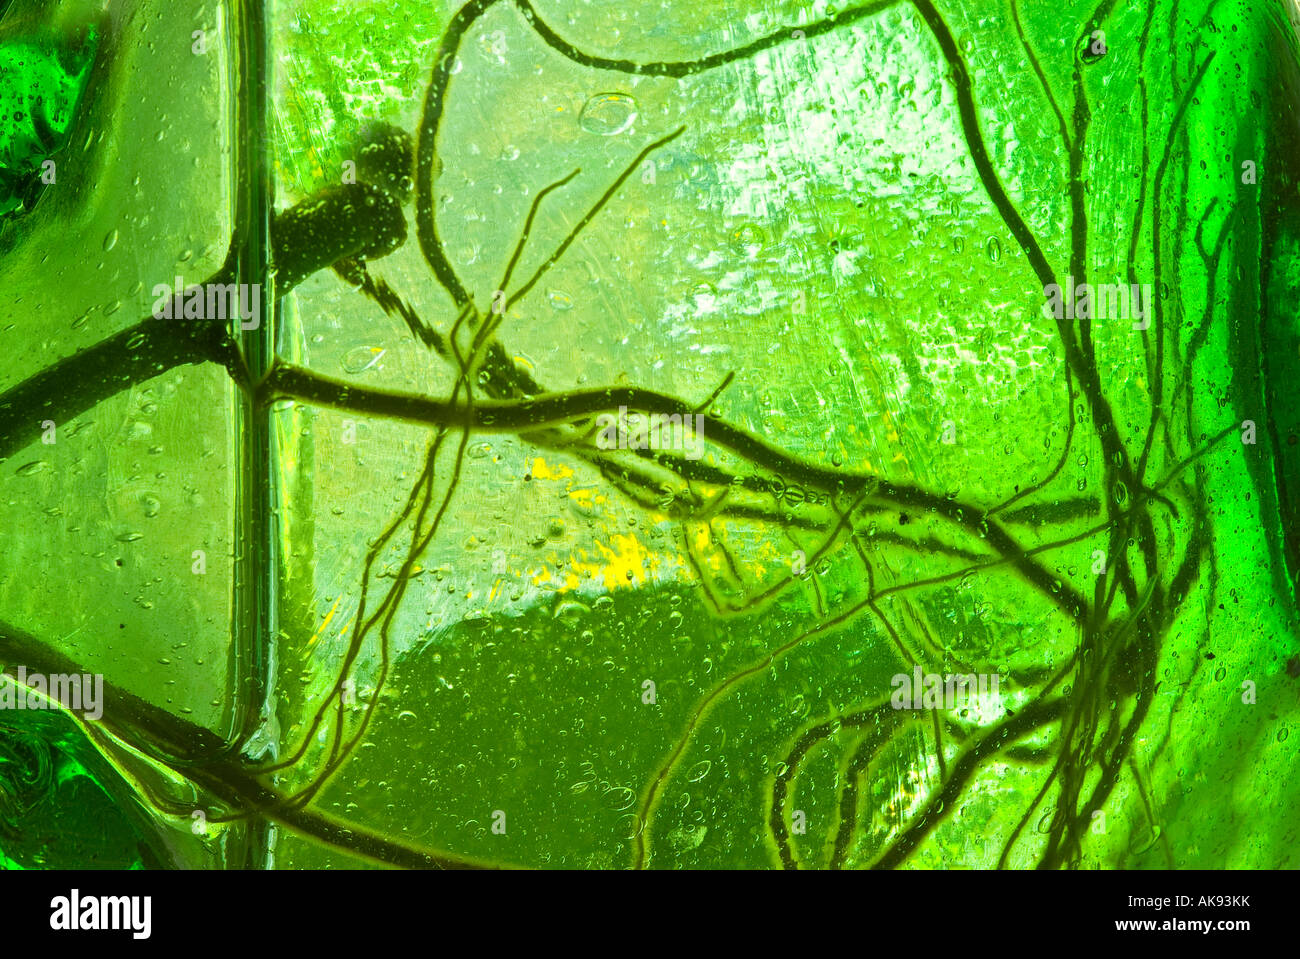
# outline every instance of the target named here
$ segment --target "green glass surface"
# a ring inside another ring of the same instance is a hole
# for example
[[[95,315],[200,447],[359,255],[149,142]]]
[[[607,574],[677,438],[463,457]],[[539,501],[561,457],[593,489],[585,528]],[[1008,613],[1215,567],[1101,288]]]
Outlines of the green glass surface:
[[[1295,753],[1300,666],[1300,51],[1291,0],[881,0],[877,2],[472,0],[15,2],[0,5],[0,319],[0,662],[17,697],[19,674],[103,676],[103,715],[0,705],[0,861],[9,867],[212,868],[1294,868],[1300,864]],[[161,316],[178,278],[258,290],[245,317]],[[648,435],[610,428],[625,413],[699,425]]]
[[[0,216],[13,213],[34,202],[35,185],[42,182],[42,164],[65,145],[74,109],[85,87],[96,46],[97,35],[92,25],[79,45],[66,44],[48,35],[15,40],[6,44],[0,57],[0,163]]]

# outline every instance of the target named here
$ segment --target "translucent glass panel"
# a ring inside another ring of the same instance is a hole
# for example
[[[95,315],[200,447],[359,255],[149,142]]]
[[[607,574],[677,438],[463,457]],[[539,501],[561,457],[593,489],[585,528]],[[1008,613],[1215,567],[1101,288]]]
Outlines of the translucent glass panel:
[[[10,650],[56,652],[140,698],[79,736],[85,763],[144,769],[167,787],[107,785],[150,811],[131,828],[185,832],[181,861],[217,864],[664,868],[1263,867],[1295,865],[1294,726],[1300,534],[1295,132],[1300,63],[1289,6],[1188,0],[1151,6],[1021,0],[839,4],[478,0],[465,4],[288,0],[197,9],[123,6],[74,37],[51,77],[74,89],[86,55],[95,63],[53,186],[33,179],[63,124],[8,139],[2,288],[18,340],[0,383],[5,446],[6,541],[0,608]],[[229,251],[266,293],[268,326],[202,342],[161,375],[123,373],[42,443],[41,370],[110,344],[150,309],[152,284],[217,274]],[[0,24],[15,38],[37,35],[11,11]],[[212,30],[207,57],[187,45]]]

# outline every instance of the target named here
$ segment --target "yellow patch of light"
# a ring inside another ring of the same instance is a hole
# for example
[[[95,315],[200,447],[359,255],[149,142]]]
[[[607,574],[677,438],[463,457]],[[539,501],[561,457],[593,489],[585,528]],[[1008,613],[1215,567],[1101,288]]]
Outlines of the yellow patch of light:
[[[607,591],[619,588],[634,588],[643,584],[663,567],[665,557],[647,548],[635,534],[613,533],[609,545],[596,540],[594,546],[600,555],[592,557],[586,550],[579,550],[571,554],[562,574],[557,574],[549,564],[530,570],[533,585],[563,592],[576,590],[584,580],[599,580]],[[557,563],[558,559],[554,554],[549,559],[550,563]]]
[[[609,546],[597,540],[594,545],[604,558],[603,563],[598,560],[588,563],[573,561],[570,566],[578,573],[589,573],[602,579],[606,589],[611,590],[622,587],[632,588],[643,584],[647,578],[647,572],[654,573],[662,563],[662,557],[648,549],[635,534],[613,533]]]
[[[535,478],[543,480],[556,480],[569,478],[574,476],[574,470],[566,465],[560,464],[553,468],[540,458],[535,458],[533,462],[531,472]]]
[[[549,555],[544,565],[530,568],[526,574],[535,586],[561,592],[577,590],[585,580],[600,580],[608,591],[617,588],[632,588],[643,584],[675,559],[680,563],[683,558],[669,556],[649,549],[635,534],[610,531],[608,545],[597,540],[594,544],[599,555],[591,556],[585,549],[572,552],[562,566],[558,554]],[[570,488],[566,491],[569,497],[588,514],[596,513],[610,502],[608,495],[590,487]],[[561,463],[553,466],[540,457],[531,460],[531,473],[537,480],[566,480],[575,477],[574,469]],[[657,512],[648,517],[653,525],[667,517]],[[493,587],[490,599],[496,598],[500,591],[499,584]]]
[[[335,601],[321,625],[308,641],[307,645],[309,648],[315,645],[323,634],[334,616],[342,599],[342,595]]]
[[[714,550],[706,556],[705,554],[708,549],[711,537],[709,528],[706,524],[702,524],[695,530],[694,543],[694,548],[696,552],[697,561],[701,561],[701,565],[705,566],[714,571],[722,570],[723,558],[720,551]]]
[[[788,556],[780,550],[771,541],[765,540],[760,544],[756,558],[751,563],[756,580],[762,581],[766,577],[768,570],[766,563],[770,561],[775,566],[788,567]]]
[[[531,571],[533,585],[542,588],[548,587],[558,592],[568,592],[576,590],[580,584],[580,580],[576,572],[571,567],[566,571],[561,579],[557,579],[556,575],[548,566],[541,566]]]

